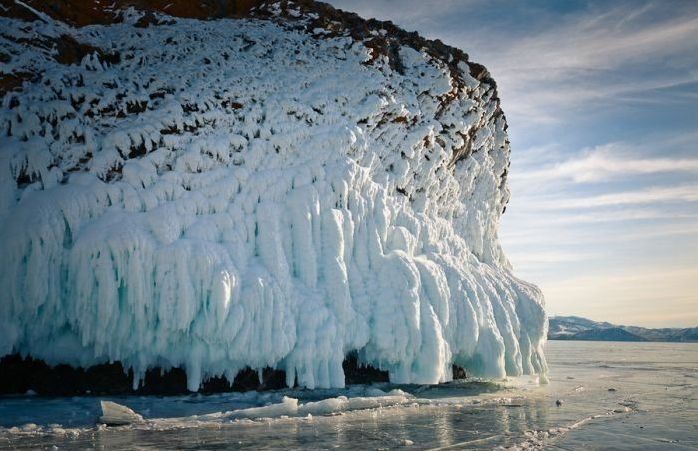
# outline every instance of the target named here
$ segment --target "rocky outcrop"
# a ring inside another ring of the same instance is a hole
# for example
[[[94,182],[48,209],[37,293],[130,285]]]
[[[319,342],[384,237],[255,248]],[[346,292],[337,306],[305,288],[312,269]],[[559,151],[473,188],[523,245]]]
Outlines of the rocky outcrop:
[[[498,376],[546,372],[542,349],[546,322],[540,290],[514,277],[497,239],[497,225],[510,196],[506,184],[510,149],[495,84],[483,66],[471,62],[464,52],[404,31],[387,22],[366,20],[317,2],[156,1],[76,2],[4,1],[0,53],[3,62],[0,161],[0,251],[7,261],[0,278],[0,354],[29,355],[50,365],[66,364],[89,369],[115,361],[134,391],[161,369],[196,391],[208,380],[236,380],[269,367],[292,385],[333,388],[352,380],[344,356],[356,356],[356,368],[375,368],[375,376],[401,383],[439,383],[453,378],[453,364],[474,375]]]

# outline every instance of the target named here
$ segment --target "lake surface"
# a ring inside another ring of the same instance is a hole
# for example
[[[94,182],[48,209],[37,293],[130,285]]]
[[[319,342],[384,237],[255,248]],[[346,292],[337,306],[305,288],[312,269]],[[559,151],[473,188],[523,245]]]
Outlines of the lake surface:
[[[66,449],[165,449],[275,449],[483,449],[502,448],[525,449],[698,449],[698,344],[550,341],[545,348],[550,365],[549,384],[539,385],[536,378],[526,377],[500,382],[451,383],[436,387],[391,385],[353,386],[343,390],[287,390],[275,392],[171,397],[95,397],[45,398],[30,396],[0,398],[0,449],[52,448]],[[115,427],[95,426],[100,399],[109,399],[132,408],[147,419],[143,424]],[[284,411],[284,396],[296,399],[307,410]],[[260,415],[245,408],[272,405]]]

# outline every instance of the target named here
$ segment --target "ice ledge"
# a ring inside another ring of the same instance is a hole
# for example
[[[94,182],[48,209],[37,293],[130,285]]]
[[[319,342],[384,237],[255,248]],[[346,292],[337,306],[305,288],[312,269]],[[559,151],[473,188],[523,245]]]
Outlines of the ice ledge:
[[[154,367],[185,369],[189,389],[196,390],[207,377],[223,376],[232,379],[243,367],[284,369],[288,386],[339,387],[345,383],[344,354],[357,349],[359,362],[387,371],[392,382],[432,384],[450,380],[452,363],[467,369],[471,374],[492,377],[545,372],[543,345],[546,322],[540,290],[512,276],[496,235],[499,219],[510,197],[506,182],[510,148],[494,85],[482,67],[468,63],[462,51],[425,43],[375,22],[359,37],[349,25],[329,34],[306,28],[321,18],[330,29],[335,16],[311,15],[285,3],[263,20],[197,21],[173,18],[141,29],[137,13],[121,23],[69,30],[75,41],[114,53],[87,52],[80,60],[65,60],[47,42],[66,30],[44,21],[26,22],[3,18],[2,50],[13,57],[8,64],[14,72],[45,75],[4,96],[0,126],[0,253],[6,260],[0,279],[0,355],[14,352],[81,367],[117,360],[133,370],[135,385]]]

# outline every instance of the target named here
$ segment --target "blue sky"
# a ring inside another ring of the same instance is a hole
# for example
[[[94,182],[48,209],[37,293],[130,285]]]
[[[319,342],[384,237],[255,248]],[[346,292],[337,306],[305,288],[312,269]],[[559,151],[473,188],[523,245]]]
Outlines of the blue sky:
[[[698,1],[627,1],[373,0],[329,0],[334,6],[394,23],[465,50],[476,61],[486,65],[498,83],[513,148],[510,180],[512,199],[501,224],[500,237],[518,275],[542,286],[549,314],[574,314],[617,323],[650,326],[698,326]]]

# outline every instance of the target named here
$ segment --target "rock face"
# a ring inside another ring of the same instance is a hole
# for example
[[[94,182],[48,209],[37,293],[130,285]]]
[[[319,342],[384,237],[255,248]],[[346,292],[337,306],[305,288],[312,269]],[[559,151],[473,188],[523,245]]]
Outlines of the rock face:
[[[497,239],[497,226],[510,195],[506,183],[510,149],[494,80],[462,52],[382,22],[368,21],[314,2],[117,1],[107,10],[95,2],[2,2],[0,53],[3,68],[0,152],[0,253],[4,258],[0,281],[0,355],[18,353],[51,363],[87,367],[117,361],[133,372],[136,386],[152,367],[185,369],[188,389],[195,390],[209,377],[224,376],[232,381],[243,368],[284,370],[288,386],[341,387],[346,383],[342,364],[347,354],[398,383],[437,383],[451,379],[453,363],[476,375],[496,377],[546,372],[542,348],[547,324],[540,290],[514,277]]]

